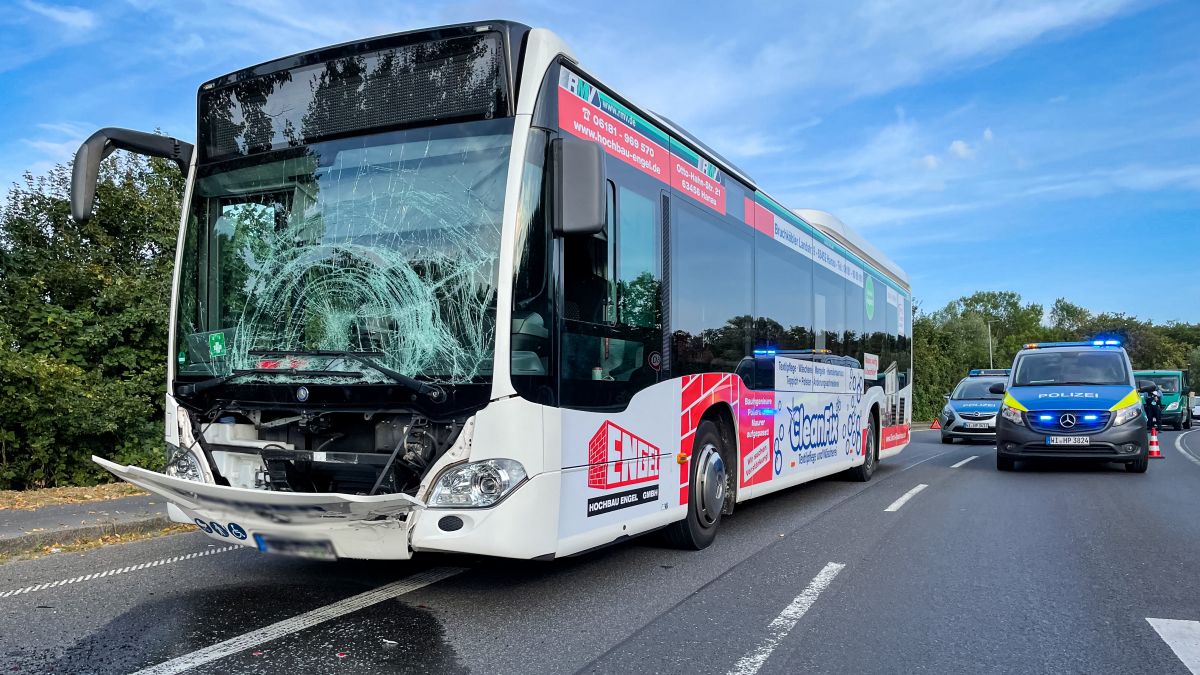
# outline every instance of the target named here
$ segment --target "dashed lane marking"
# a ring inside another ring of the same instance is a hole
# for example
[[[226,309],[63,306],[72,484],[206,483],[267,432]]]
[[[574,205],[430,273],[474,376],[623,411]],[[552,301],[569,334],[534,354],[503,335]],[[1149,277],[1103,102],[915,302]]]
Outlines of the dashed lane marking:
[[[287,619],[139,671],[133,675],[173,675],[319,624],[419,589],[463,572],[461,568],[435,568]]]
[[[979,457],[980,456],[971,456],[958,462],[950,466],[950,468],[958,468]]]
[[[1200,675],[1200,621],[1148,618],[1146,619],[1193,675]]]
[[[756,648],[745,655],[728,671],[728,675],[755,675],[763,665],[777,646],[790,632],[796,624],[813,605],[822,591],[829,586],[845,565],[840,563],[829,562],[808,585],[767,627],[767,636]]]
[[[4,598],[46,590],[52,588],[104,578],[174,563],[195,558],[203,557],[226,552],[246,547],[238,545],[218,547],[196,552],[110,570],[47,583],[29,586],[23,588],[0,592],[0,598]]]
[[[907,492],[883,510],[886,512],[893,512],[897,511],[914,496],[929,486],[926,484],[920,484]]]
[[[1176,449],[1183,455],[1192,462],[1200,466],[1200,457],[1198,457],[1189,450],[1183,443],[1183,439],[1198,430],[1191,430],[1176,436],[1174,443]]]

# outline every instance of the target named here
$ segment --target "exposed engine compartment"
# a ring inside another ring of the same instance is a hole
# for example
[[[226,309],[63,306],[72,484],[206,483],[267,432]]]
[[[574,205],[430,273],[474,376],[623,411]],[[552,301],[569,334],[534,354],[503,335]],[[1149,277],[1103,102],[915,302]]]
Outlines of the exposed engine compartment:
[[[415,412],[283,411],[225,409],[213,421],[194,425],[194,432],[218,482],[237,487],[286,492],[337,493],[359,495],[414,493],[436,460],[452,446],[464,427],[466,418],[435,421]]]

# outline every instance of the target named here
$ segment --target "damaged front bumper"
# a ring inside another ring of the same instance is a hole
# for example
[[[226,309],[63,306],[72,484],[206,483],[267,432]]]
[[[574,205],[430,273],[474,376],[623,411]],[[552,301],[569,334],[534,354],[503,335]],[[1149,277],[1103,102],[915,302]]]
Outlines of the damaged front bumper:
[[[279,492],[217,485],[176,478],[134,466],[123,466],[93,455],[92,460],[118,477],[166,499],[173,508],[168,509],[173,520],[195,524],[209,537],[228,543],[257,548],[261,550],[317,558],[410,559],[412,554],[410,542],[411,516],[426,506],[408,494],[390,494],[369,496],[329,493]]]

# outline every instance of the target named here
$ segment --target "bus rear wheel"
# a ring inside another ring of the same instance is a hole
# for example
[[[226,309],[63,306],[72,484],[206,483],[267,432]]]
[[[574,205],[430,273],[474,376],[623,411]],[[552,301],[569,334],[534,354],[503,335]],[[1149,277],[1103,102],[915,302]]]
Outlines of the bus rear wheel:
[[[846,471],[846,476],[853,481],[866,482],[870,480],[878,464],[878,456],[874,417],[870,416],[865,431],[864,463]],[[949,441],[943,438],[944,443]]]
[[[701,550],[711,545],[715,538],[729,489],[725,445],[717,425],[709,420],[704,420],[697,428],[691,456],[687,515],[684,520],[672,524],[665,529],[665,536],[670,545],[691,550]]]

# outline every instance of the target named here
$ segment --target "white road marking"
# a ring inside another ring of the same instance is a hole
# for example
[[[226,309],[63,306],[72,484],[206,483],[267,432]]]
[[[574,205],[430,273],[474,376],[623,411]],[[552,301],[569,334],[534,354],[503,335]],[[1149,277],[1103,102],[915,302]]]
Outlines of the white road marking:
[[[883,511],[888,512],[894,512],[898,510],[913,497],[928,486],[927,484],[919,484],[896,500]]]
[[[59,586],[73,584],[131,572],[190,559],[207,556],[239,549],[246,548],[240,545],[229,546],[212,548],[198,552],[166,558],[146,563],[109,570],[104,572],[78,576],[73,578],[29,586],[23,588],[0,592],[0,599],[40,591]]]
[[[958,462],[950,466],[950,468],[958,468],[979,457],[980,456],[971,456]]]
[[[139,671],[133,675],[168,675],[182,672],[256,646],[399,596],[443,580],[465,571],[459,568],[435,568],[287,619]]]
[[[831,584],[834,579],[845,566],[844,564],[829,562],[808,585],[767,627],[767,636],[756,648],[745,655],[728,671],[728,675],[752,675],[757,673],[779,643],[783,640],[815,602],[821,592]]]
[[[1153,618],[1146,619],[1193,675],[1200,675],[1200,621],[1195,621]]]
[[[1182,442],[1183,438],[1198,430],[1193,430],[1184,432],[1176,437],[1174,444],[1177,450],[1193,463],[1200,465],[1200,459],[1186,448]]]

